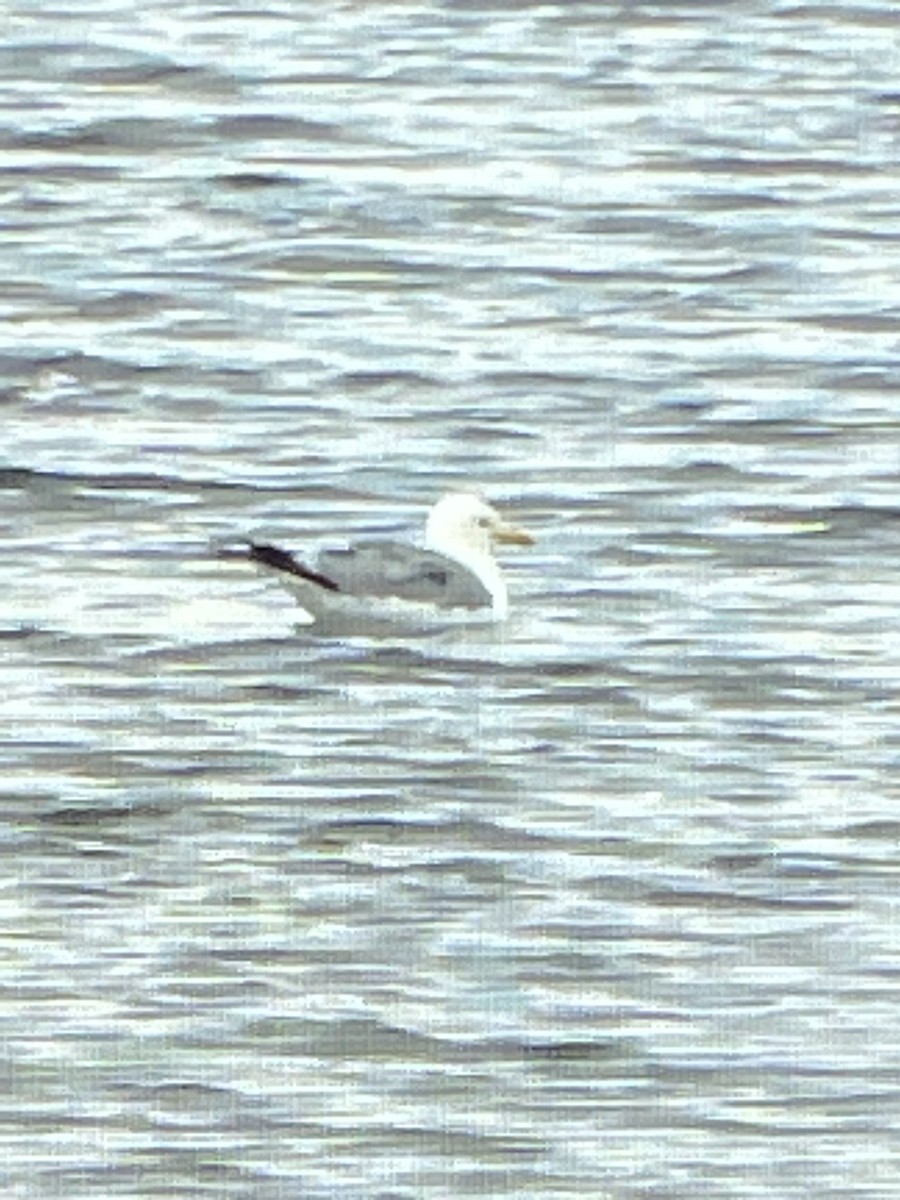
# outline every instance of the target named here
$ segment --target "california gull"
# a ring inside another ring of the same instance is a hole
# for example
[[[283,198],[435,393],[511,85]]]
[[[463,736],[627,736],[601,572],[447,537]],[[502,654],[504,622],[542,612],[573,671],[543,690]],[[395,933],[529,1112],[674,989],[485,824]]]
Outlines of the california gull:
[[[443,496],[428,513],[423,547],[387,540],[365,540],[343,548],[321,550],[311,567],[280,547],[254,541],[247,543],[250,560],[265,570],[274,572],[282,584],[293,594],[316,628],[365,630],[373,626],[416,624],[474,616],[495,622],[504,619],[508,610],[508,591],[493,549],[499,543],[530,545],[534,540],[525,530],[505,521],[491,505],[475,494],[454,492]]]

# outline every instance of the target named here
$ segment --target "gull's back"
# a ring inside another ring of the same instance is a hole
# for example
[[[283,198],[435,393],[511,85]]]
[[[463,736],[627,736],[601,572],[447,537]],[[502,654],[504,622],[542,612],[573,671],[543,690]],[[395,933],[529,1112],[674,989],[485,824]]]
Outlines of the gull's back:
[[[347,548],[323,550],[317,558],[317,570],[334,582],[342,593],[352,596],[386,598],[436,605],[443,608],[463,607],[478,608],[492,605],[492,596],[488,589],[474,573],[452,559],[435,551],[422,550],[396,541],[362,541]]]

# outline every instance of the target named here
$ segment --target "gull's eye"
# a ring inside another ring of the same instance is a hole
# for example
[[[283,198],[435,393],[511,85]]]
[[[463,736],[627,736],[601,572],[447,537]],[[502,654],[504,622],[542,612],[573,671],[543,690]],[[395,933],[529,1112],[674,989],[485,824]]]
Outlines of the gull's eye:
[[[477,517],[476,524],[481,528],[489,528],[491,523],[490,518],[485,516]]]

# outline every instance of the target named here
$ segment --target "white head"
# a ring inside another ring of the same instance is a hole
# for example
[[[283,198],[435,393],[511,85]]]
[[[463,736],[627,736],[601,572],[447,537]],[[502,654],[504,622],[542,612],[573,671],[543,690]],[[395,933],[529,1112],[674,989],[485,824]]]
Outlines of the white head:
[[[426,526],[425,543],[428,548],[453,558],[477,574],[493,596],[495,613],[499,616],[505,615],[507,600],[506,588],[493,554],[495,545],[502,543],[525,545],[532,544],[533,539],[526,531],[506,522],[492,506],[475,494],[467,493],[451,493],[442,497],[431,510]]]

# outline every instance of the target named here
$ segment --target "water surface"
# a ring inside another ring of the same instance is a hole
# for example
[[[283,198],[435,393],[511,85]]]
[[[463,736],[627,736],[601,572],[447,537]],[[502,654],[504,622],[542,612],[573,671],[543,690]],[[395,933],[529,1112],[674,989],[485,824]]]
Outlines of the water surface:
[[[511,1198],[892,1200],[896,1195],[900,1040],[897,1031],[898,535],[898,61],[894,8],[886,3],[350,3],[79,5],[74,11],[3,0],[0,106],[4,288],[0,304],[3,718],[2,1022],[7,1100],[0,1141],[9,1197]],[[506,627],[403,640],[321,639],[303,631],[281,589],[211,551],[218,538],[262,534],[298,549],[357,535],[413,536],[442,489],[477,486],[540,540],[507,561],[514,609]]]

